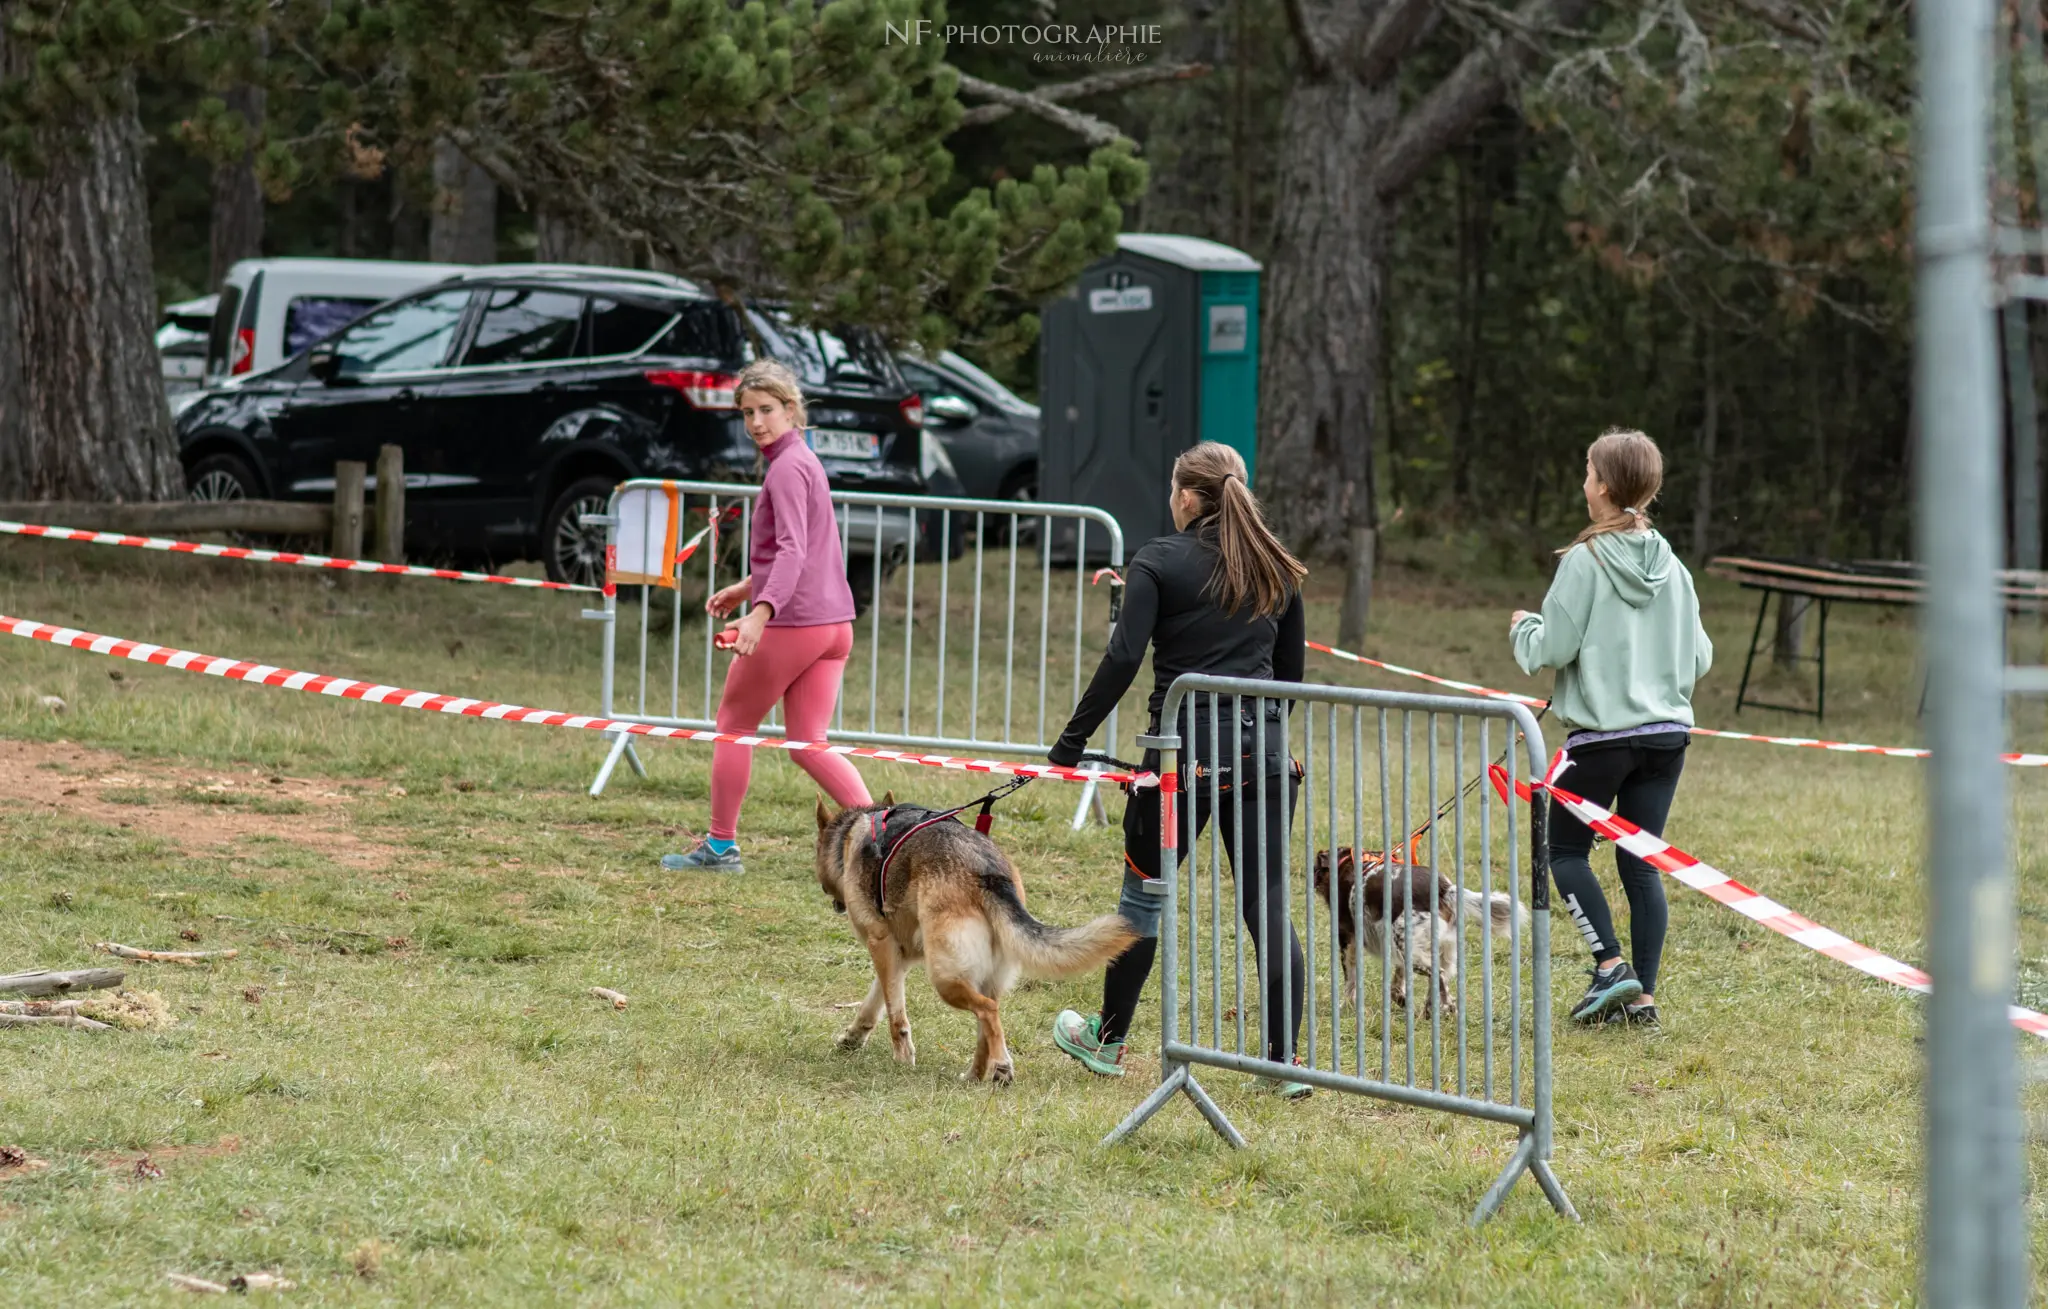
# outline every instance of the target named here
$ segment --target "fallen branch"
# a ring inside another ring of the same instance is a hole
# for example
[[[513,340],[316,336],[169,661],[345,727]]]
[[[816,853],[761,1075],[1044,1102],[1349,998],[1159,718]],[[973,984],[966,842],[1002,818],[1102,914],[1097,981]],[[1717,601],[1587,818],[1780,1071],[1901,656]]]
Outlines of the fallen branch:
[[[96,942],[94,948],[121,958],[141,961],[174,963],[191,966],[215,959],[228,960],[238,956],[239,951],[235,949],[219,951],[158,951],[146,950],[110,942]]]
[[[0,1012],[0,1027],[46,1025],[81,1028],[93,1030],[112,1030],[109,1024],[72,1014],[36,1015]]]
[[[589,991],[593,996],[610,1002],[615,1010],[624,1010],[628,1004],[628,997],[618,991],[599,986],[592,986]]]
[[[68,971],[34,970],[0,977],[0,993],[33,996],[62,994],[78,990],[92,990],[119,986],[125,978],[125,973],[116,969],[84,969]]]
[[[295,1284],[274,1273],[266,1272],[253,1272],[239,1275],[231,1279],[229,1285],[232,1290],[245,1293],[252,1290],[283,1290],[292,1289]]]
[[[205,1279],[177,1273],[166,1273],[167,1280],[176,1288],[197,1293],[210,1293],[227,1294],[229,1289],[226,1285]]]
[[[18,1014],[36,1016],[76,1014],[83,1001],[75,999],[62,1000],[16,1000],[0,1001],[0,1014]]]

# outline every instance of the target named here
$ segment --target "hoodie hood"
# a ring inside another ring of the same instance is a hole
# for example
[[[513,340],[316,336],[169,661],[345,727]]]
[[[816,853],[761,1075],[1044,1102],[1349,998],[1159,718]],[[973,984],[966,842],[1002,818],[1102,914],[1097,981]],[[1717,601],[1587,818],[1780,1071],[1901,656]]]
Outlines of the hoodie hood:
[[[1610,532],[1594,537],[1588,544],[1595,558],[1623,601],[1635,609],[1647,607],[1673,575],[1675,557],[1667,541],[1655,530],[1640,532]]]

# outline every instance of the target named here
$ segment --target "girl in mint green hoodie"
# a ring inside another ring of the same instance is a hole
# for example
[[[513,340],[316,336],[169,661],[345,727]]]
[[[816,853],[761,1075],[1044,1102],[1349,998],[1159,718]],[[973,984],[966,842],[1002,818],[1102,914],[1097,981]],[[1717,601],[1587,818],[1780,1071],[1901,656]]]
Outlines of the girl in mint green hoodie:
[[[1641,432],[1616,430],[1599,437],[1589,448],[1584,491],[1591,523],[1564,552],[1540,614],[1517,610],[1510,622],[1515,659],[1526,673],[1556,669],[1551,707],[1568,732],[1564,745],[1571,764],[1558,784],[1661,836],[1683,766],[1692,725],[1692,688],[1710,666],[1713,648],[1701,624],[1692,578],[1650,523],[1648,508],[1662,486],[1662,457],[1654,442]],[[1565,907],[1594,954],[1593,982],[1571,1016],[1582,1023],[1610,1021],[1656,1022],[1655,987],[1668,915],[1659,872],[1639,858],[1617,848],[1617,870],[1630,906],[1630,962],[1624,962],[1605,896],[1591,870],[1592,830],[1566,810],[1550,811],[1550,864]]]

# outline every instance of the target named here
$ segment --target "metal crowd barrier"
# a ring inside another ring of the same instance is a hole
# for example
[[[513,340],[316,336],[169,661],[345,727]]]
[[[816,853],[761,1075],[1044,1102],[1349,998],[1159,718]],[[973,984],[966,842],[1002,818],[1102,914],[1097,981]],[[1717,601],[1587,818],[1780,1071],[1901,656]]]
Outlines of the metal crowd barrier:
[[[1163,706],[1161,734],[1138,742],[1163,753],[1160,877],[1145,888],[1165,901],[1160,928],[1162,1083],[1104,1142],[1110,1144],[1132,1133],[1178,1092],[1187,1094],[1215,1130],[1235,1147],[1244,1139],[1196,1079],[1197,1065],[1276,1078],[1514,1126],[1520,1142],[1471,1217],[1475,1226],[1495,1211],[1520,1173],[1530,1171],[1558,1213],[1578,1217],[1549,1167],[1552,1145],[1549,895],[1545,797],[1539,790],[1523,815],[1488,793],[1487,766],[1499,761],[1508,780],[1542,776],[1546,751],[1536,719],[1519,703],[1189,675],[1176,679]],[[1241,757],[1216,759],[1215,740],[1232,756],[1229,727],[1252,710],[1243,731],[1257,760],[1274,751],[1301,764],[1298,825],[1289,813],[1276,869],[1267,866],[1264,807],[1236,783],[1247,769]],[[1270,875],[1279,879],[1305,955],[1300,1036],[1293,1038],[1292,964],[1286,950],[1273,951],[1281,1014],[1269,1013],[1256,938],[1248,950],[1245,909]],[[1430,870],[1454,892],[1441,913]],[[1268,1031],[1278,1034],[1281,1059],[1269,1058]],[[1344,846],[1351,852],[1352,879],[1342,876]],[[1204,859],[1197,821],[1207,824]],[[1490,929],[1499,906],[1501,939]]]
[[[1120,569],[1124,560],[1122,530],[1109,514],[1089,506],[836,491],[831,494],[855,593],[867,592],[832,732],[833,739],[935,750],[1006,755],[1041,755],[1050,747],[1085,685],[1121,604],[1120,582],[1091,586],[1090,560]],[[713,728],[725,665],[712,644],[724,621],[710,621],[702,606],[711,593],[744,575],[758,485],[633,480],[616,488],[607,510],[607,591],[603,608],[583,615],[603,623],[601,712],[624,722]],[[619,695],[620,583],[639,589],[628,647],[625,695]],[[629,735],[617,734],[589,792],[601,794],[620,758],[646,776]],[[1103,812],[1092,782],[1084,788],[1073,826]],[[715,520],[719,533],[678,562],[683,546]],[[1113,712],[1103,731],[1115,743],[1118,718]],[[934,557],[934,543],[950,554],[956,541],[961,558]],[[779,736],[779,713],[760,730]]]

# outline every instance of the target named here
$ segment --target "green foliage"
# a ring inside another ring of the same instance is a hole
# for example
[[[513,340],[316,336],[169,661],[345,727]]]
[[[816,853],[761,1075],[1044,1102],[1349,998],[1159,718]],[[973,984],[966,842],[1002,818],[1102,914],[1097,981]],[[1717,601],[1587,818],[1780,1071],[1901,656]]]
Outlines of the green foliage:
[[[960,329],[999,342],[1028,343],[1026,307],[1112,245],[1122,209],[1144,187],[1143,165],[1114,150],[1018,189],[995,204],[974,190],[942,209],[931,202],[953,173],[944,140],[962,114],[942,43],[900,40],[921,19],[941,21],[939,7],[924,0],[837,0],[819,7],[728,6],[715,0],[622,0],[567,12],[490,3],[427,6],[396,0],[338,4],[290,48],[313,51],[296,73],[321,98],[324,137],[313,145],[339,167],[353,127],[357,148],[383,148],[399,161],[443,133],[451,135],[521,201],[622,239],[648,259],[718,285],[941,343]]]
[[[1772,316],[1795,324],[1821,308],[1880,327],[1903,321],[1910,291],[1911,45],[1907,21],[1894,6],[1863,0],[1842,7],[1817,43],[1790,42],[1734,0],[1708,0],[1692,7],[1666,6],[1616,16],[1590,47],[1567,57],[1525,104],[1532,123],[1567,136],[1575,158],[1561,195],[1574,219],[1573,239],[1612,271],[1637,282],[1675,281],[1674,294],[1743,328],[1757,328]]]
[[[139,67],[174,117],[151,124],[189,160],[214,164],[253,152],[257,174],[273,204],[312,184],[333,196],[334,180],[420,175],[434,141],[451,136],[522,206],[623,241],[637,258],[746,295],[788,299],[800,311],[866,322],[937,347],[964,333],[995,353],[1029,346],[1036,328],[1031,308],[1113,244],[1125,208],[1143,192],[1147,170],[1125,148],[1097,151],[1084,161],[961,192],[945,142],[963,113],[942,41],[903,39],[921,21],[943,26],[938,0],[831,0],[823,5],[701,0],[607,0],[570,9],[473,0],[428,4],[415,0],[203,0],[183,8],[27,0],[13,9],[10,30],[34,52],[29,71],[0,83],[0,148],[19,163],[42,158],[32,131],[75,109],[106,105]],[[268,93],[269,109],[260,125],[231,108],[225,92],[245,85]]]
[[[1516,112],[1501,110],[1407,200],[1391,268],[1385,483],[1407,531],[1477,531],[1505,558],[1539,557],[1584,519],[1579,491],[1586,442],[1610,425],[1641,426],[1664,446],[1667,471],[1659,522],[1681,547],[1891,557],[1910,549],[1907,503],[1910,251],[1910,50],[1906,15],[1849,5],[1821,41],[1795,42],[1729,0],[1694,0],[1687,6],[1615,7],[1589,41],[1562,49]]]

